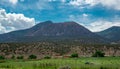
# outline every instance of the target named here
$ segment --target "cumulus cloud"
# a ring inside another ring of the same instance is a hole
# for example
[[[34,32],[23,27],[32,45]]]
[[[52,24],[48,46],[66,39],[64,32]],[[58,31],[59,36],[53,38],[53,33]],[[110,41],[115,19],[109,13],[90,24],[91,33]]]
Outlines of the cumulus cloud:
[[[0,0],[0,4],[3,5],[16,5],[18,2],[18,0]]]
[[[98,3],[100,3],[104,6],[106,6],[110,8],[114,8],[115,9],[120,10],[120,3],[119,5],[120,1],[120,0],[100,0],[100,2]]]
[[[48,0],[49,2],[53,2],[57,0]]]
[[[18,9],[25,10],[39,10],[48,9],[52,9],[52,5],[51,7],[50,2],[57,1],[55,0],[33,0],[29,1],[29,0],[28,1],[22,0],[0,0],[0,5],[6,7],[6,8],[10,8],[11,9],[12,7],[12,10],[20,10]],[[23,4],[23,2],[24,2],[24,3]],[[1,6],[1,8],[2,8],[2,7]]]
[[[72,5],[76,6],[80,6],[89,5],[93,6],[94,5],[99,1],[95,0],[71,0],[69,3]]]
[[[89,14],[84,13],[80,15],[70,15],[69,18],[70,22],[71,20],[79,23],[80,22],[81,23],[85,23],[83,24],[88,23],[92,21],[89,17]]]
[[[96,21],[86,26],[87,28],[94,32],[102,31],[109,28],[113,26],[120,26],[120,21],[116,21],[112,22],[103,20],[99,20],[97,21]]]
[[[120,0],[71,0],[69,3],[72,5],[81,7],[82,6],[89,5],[90,6],[94,6],[98,4],[100,4],[106,7],[111,8],[118,10],[120,10],[120,3],[119,5],[120,1]]]
[[[17,5],[18,0],[9,0],[9,2],[15,5],[16,3]]]
[[[116,17],[115,19],[114,17],[112,21],[110,21],[102,19],[91,20],[89,17],[89,15],[84,13],[85,14],[77,15],[79,16],[71,15],[69,16],[69,20],[70,20],[74,21],[87,28],[91,31],[95,32],[102,31],[109,28],[113,26],[120,26],[120,18]]]
[[[26,17],[22,14],[10,13],[6,13],[5,9],[0,9],[0,34],[5,33],[12,31],[18,30],[25,29],[29,28],[35,25],[35,19],[34,18],[30,18]]]
[[[83,12],[83,17],[87,17],[88,15],[84,13]]]

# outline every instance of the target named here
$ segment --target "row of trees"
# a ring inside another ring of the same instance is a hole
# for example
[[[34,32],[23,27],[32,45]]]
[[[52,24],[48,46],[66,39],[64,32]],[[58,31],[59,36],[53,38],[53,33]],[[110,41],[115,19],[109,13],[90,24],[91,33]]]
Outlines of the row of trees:
[[[17,57],[13,55],[11,58],[12,59],[24,59],[24,56],[17,56]],[[32,54],[33,55],[29,55],[28,59],[37,59],[37,56]],[[44,59],[50,59],[52,57],[50,56],[45,56]],[[0,60],[6,59],[5,58],[5,57],[0,55]]]
[[[19,56],[15,57],[14,55],[10,58],[13,59],[24,59],[24,56]],[[29,55],[28,59],[36,59],[37,57],[38,56],[31,54],[33,55]],[[1,55],[0,57],[0,61],[1,60],[5,59],[5,57]]]
[[[96,51],[92,56],[93,57],[104,57],[105,55],[106,54],[100,51]],[[77,53],[73,53],[72,55],[71,53],[71,58],[74,58],[79,57]]]
[[[100,51],[96,51],[92,56],[93,57],[104,57],[105,55],[106,54]],[[24,56],[19,56],[15,57],[14,55],[10,58],[13,59],[24,59]],[[76,58],[79,57],[77,53],[73,53],[73,55],[72,53],[70,57],[72,58]],[[28,59],[36,59],[37,57],[38,56],[31,54],[33,55],[29,55]],[[4,56],[0,56],[0,60],[2,60],[6,58]],[[46,56],[43,58],[48,59],[52,58],[50,57],[52,56]]]

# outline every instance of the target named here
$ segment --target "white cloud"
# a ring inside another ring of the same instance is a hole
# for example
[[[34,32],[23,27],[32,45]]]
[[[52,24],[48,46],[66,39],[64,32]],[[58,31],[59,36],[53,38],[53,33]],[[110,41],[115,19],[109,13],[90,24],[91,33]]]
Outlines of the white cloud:
[[[3,27],[0,23],[0,33],[5,33],[6,31],[5,27]]]
[[[67,1],[65,0],[61,0],[61,2],[65,3]]]
[[[71,5],[78,6],[87,5],[88,4],[92,6],[96,4],[97,0],[72,0],[69,2]]]
[[[25,29],[29,28],[35,25],[35,21],[34,18],[30,18],[26,17],[22,14],[10,13],[5,13],[7,12],[3,9],[0,9],[0,34],[5,33],[12,31],[18,30]]]
[[[12,10],[15,10],[19,8],[19,9],[26,10],[38,10],[49,9],[53,9],[53,8],[49,2],[55,1],[57,0],[34,0],[36,1],[33,0],[32,3],[28,1],[28,2],[25,2],[26,1],[24,0],[0,0],[0,5],[4,6],[5,7],[12,8]],[[21,3],[24,2],[26,3]],[[29,5],[29,3],[30,3],[30,4]]]
[[[106,7],[111,8],[118,10],[120,10],[120,3],[119,5],[120,1],[120,0],[71,0],[70,3],[72,5],[81,7],[80,6],[88,5],[90,6],[94,6],[98,4],[101,4]]]
[[[8,1],[14,5],[18,3],[18,0],[10,0]]]
[[[76,15],[71,15],[69,16],[69,20],[74,21],[87,28],[91,31],[95,32],[102,31],[109,28],[113,26],[120,26],[120,18],[117,17],[113,18],[115,20],[111,21],[110,21],[102,19],[93,20],[93,22],[90,18],[89,20],[89,15],[84,13],[85,14],[74,16]]]
[[[103,20],[99,20],[97,21],[96,21],[88,25],[83,25],[85,26],[89,29],[94,32],[102,31],[109,28],[113,26],[120,26],[120,21],[116,21],[112,22]]]
[[[57,0],[48,0],[49,2],[53,2]]]
[[[89,14],[84,13],[80,15],[70,15],[69,18],[70,21],[74,21],[80,23],[78,22],[83,23],[87,23],[91,21],[89,18]]]
[[[18,7],[24,10],[38,10],[49,9],[53,9],[53,7],[48,3],[51,2],[56,1],[54,0],[44,0],[40,1],[42,0],[36,0],[38,1],[33,1],[35,2],[28,4],[30,3],[26,4],[21,4],[17,5],[20,6]]]
[[[64,3],[67,1],[65,0],[47,0],[50,2],[55,2],[56,1]]]
[[[100,3],[104,6],[108,6],[106,7],[113,8],[119,10],[120,10],[120,3],[119,5],[120,1],[120,0],[100,0]]]
[[[84,13],[83,16],[83,17],[87,17],[88,15]]]

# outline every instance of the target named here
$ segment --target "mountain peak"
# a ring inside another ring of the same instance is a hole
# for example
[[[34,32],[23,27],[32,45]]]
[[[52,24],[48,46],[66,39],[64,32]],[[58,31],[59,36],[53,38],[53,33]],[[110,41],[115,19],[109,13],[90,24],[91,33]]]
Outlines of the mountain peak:
[[[103,31],[96,33],[99,35],[108,39],[112,40],[112,42],[115,42],[120,41],[120,35],[119,37],[120,33],[120,27],[118,26],[114,26],[112,27],[107,29]]]
[[[73,21],[68,21],[70,22],[62,22],[65,24],[73,25],[77,25],[79,24]]]
[[[120,27],[118,26],[113,26],[109,28],[104,31],[109,31],[107,30],[112,31],[114,30],[115,31],[120,30]]]
[[[94,43],[95,41],[98,42],[102,42],[101,37],[100,37],[97,35],[93,33],[84,27],[77,23],[72,21],[68,22],[53,23],[52,21],[44,21],[46,22],[42,22],[38,24],[37,25],[32,27],[32,28],[25,30],[15,32],[11,32],[6,35],[6,34],[1,35],[0,38],[0,42],[11,42],[9,41],[13,40],[12,42],[18,41],[19,43],[19,41],[24,42],[24,41],[27,42],[35,41],[34,42],[38,41],[51,40],[49,41],[54,40],[52,41],[56,40],[54,41],[59,40],[72,40],[72,41],[76,40],[80,40],[80,42],[82,41],[84,42],[85,40],[85,43]],[[8,38],[9,37],[11,38]]]
[[[110,28],[120,28],[119,26],[113,26]]]
[[[52,21],[48,20],[48,21],[43,22],[45,23],[54,23]]]
[[[40,24],[44,23],[45,24],[52,24],[53,22],[49,20],[50,21],[41,22]]]
[[[41,22],[35,25],[37,26],[34,27],[39,27],[43,25],[48,25],[53,24],[53,22],[49,20],[50,21]]]

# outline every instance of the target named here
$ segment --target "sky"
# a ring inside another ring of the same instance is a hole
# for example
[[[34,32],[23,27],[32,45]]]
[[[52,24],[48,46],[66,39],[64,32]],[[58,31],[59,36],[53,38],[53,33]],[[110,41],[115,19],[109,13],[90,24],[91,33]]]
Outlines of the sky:
[[[31,27],[37,24],[38,23],[43,22],[49,20],[50,20],[57,23],[57,22],[74,21],[80,24],[81,25],[85,26],[87,28],[91,31],[96,32],[104,30],[113,26],[120,26],[120,0],[0,0],[0,34],[1,34],[17,30],[26,29]]]

